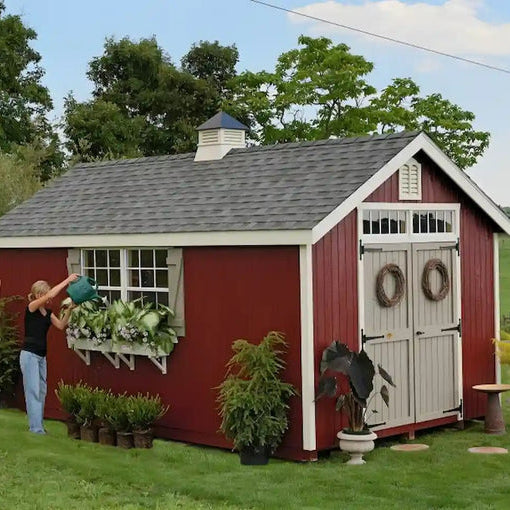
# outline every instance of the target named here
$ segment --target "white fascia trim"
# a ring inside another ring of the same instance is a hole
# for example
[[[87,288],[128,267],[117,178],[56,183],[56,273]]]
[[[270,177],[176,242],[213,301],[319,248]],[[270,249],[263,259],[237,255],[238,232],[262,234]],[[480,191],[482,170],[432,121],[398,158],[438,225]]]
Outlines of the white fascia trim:
[[[313,278],[312,247],[309,243],[308,245],[300,246],[300,299],[301,321],[301,376],[302,382],[301,387],[303,439],[303,450],[308,451],[316,451],[316,432],[314,374],[314,346],[313,323]]]
[[[505,233],[510,234],[510,220],[478,186],[444,154],[425,133],[421,133],[397,154],[375,174],[326,217],[315,226],[312,231],[313,243],[318,241],[354,209],[358,206],[404,164],[417,153],[422,150],[492,219]],[[408,208],[418,204],[407,204]]]
[[[358,207],[363,210],[417,210],[451,210],[460,211],[460,203],[418,203],[400,202],[396,203],[388,202],[364,202]]]
[[[498,341],[500,338],[500,282],[499,259],[499,235],[494,232],[493,236],[494,268],[493,266],[494,275],[494,331],[495,337]],[[495,367],[496,383],[501,383],[501,366],[497,355],[495,355]]]
[[[265,245],[302,245],[311,243],[311,230],[276,230],[272,231],[215,232],[198,232],[184,233],[122,234],[75,235],[63,236],[37,236],[15,237],[0,237],[0,248],[54,248],[67,247],[82,248],[97,247],[106,248],[110,247],[165,246],[243,246],[254,245],[258,246]]]

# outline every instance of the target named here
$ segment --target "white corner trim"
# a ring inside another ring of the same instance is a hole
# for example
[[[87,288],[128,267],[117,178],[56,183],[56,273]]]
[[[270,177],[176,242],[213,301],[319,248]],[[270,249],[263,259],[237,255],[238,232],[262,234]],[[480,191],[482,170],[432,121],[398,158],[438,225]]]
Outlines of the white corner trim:
[[[300,246],[300,300],[301,322],[301,377],[302,381],[301,388],[303,431],[303,450],[308,451],[316,451],[316,421],[315,417],[314,358],[313,312],[313,277],[312,248],[310,244]]]
[[[311,243],[311,230],[275,230],[273,231],[205,232],[177,233],[170,234],[160,233],[136,234],[107,234],[87,235],[49,236],[0,237],[0,248],[87,248],[130,247],[153,246],[157,247],[168,246],[241,246],[254,245],[258,246],[265,245],[299,245]]]
[[[493,236],[494,268],[493,266],[494,275],[494,331],[495,337],[498,341],[500,338],[500,291],[499,252],[499,235],[494,232]],[[501,367],[497,355],[495,355],[495,367],[496,383],[501,383]]]
[[[510,234],[510,220],[478,186],[444,154],[425,133],[421,133],[414,139],[341,204],[315,226],[312,231],[313,244],[319,240],[354,209],[358,206],[404,164],[422,150],[483,210],[505,233]]]

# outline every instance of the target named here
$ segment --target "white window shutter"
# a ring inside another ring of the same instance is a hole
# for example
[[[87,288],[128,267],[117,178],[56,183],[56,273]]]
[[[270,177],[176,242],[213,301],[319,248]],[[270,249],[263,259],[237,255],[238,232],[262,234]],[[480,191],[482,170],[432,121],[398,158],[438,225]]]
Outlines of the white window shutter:
[[[415,160],[412,157],[408,162],[399,168],[399,200],[421,200],[422,196],[421,175],[421,165]]]
[[[168,248],[167,262],[168,266],[169,306],[174,312],[174,317],[170,320],[170,324],[176,332],[178,336],[185,336],[184,309],[184,295],[183,272],[183,257],[182,248]]]
[[[67,266],[68,274],[76,273],[81,274],[81,249],[68,249],[68,254],[66,262]]]

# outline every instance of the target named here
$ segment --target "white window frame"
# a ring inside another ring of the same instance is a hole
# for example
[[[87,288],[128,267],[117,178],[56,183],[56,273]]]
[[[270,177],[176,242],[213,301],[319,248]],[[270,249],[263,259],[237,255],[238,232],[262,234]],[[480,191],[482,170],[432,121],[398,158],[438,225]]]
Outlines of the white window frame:
[[[404,203],[386,203],[366,202],[358,207],[358,231],[359,239],[364,243],[386,243],[409,242],[427,242],[450,241],[457,241],[460,236],[460,203],[416,203],[412,204]],[[373,211],[375,210],[396,210],[405,212],[406,224],[407,233],[365,234],[363,231],[363,217],[365,211]],[[412,233],[412,213],[422,211],[452,211],[452,232],[418,233]]]
[[[151,250],[153,253],[157,250],[162,250],[168,253],[168,248],[162,247],[135,247],[113,248],[91,247],[89,248],[84,248],[80,250],[80,256],[81,266],[84,270],[91,267],[86,264],[86,259],[85,252],[90,251],[97,251],[101,250],[107,252],[107,270],[110,270],[108,253],[111,251],[120,251],[120,286],[102,285],[98,285],[99,290],[108,291],[120,291],[120,298],[124,301],[129,301],[128,292],[139,292],[166,293],[168,297],[170,293],[170,285],[168,273],[167,274],[167,287],[136,287],[129,285],[129,273],[130,267],[128,263],[129,252],[133,250]],[[160,268],[168,270],[168,266]],[[94,265],[96,262],[96,258],[94,254]],[[95,264],[93,268],[97,270],[97,266]],[[156,269],[155,264],[152,269]],[[165,259],[168,257],[165,254]],[[170,298],[167,301],[168,304]]]

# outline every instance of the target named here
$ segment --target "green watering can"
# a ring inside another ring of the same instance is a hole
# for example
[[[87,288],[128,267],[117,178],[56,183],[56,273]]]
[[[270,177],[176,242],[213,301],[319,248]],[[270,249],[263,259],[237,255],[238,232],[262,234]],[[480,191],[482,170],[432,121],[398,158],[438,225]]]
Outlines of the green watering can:
[[[97,299],[103,299],[97,294],[98,286],[94,279],[90,277],[80,276],[78,279],[70,283],[67,288],[67,292],[70,297],[75,304],[80,304],[87,301]]]

